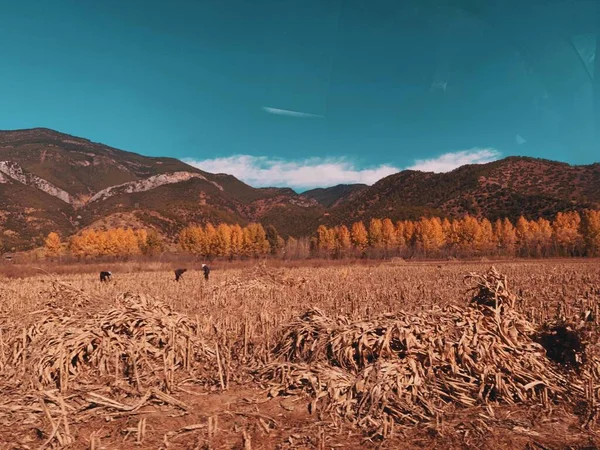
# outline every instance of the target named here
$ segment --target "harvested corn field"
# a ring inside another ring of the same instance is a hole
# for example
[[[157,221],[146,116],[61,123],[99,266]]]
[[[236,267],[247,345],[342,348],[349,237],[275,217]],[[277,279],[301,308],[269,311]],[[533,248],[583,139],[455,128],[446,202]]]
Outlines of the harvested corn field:
[[[216,267],[207,283],[198,271],[189,271],[183,281],[175,283],[171,272],[113,273],[113,282],[100,284],[95,274],[61,275],[43,274],[23,280],[1,278],[0,305],[0,448],[237,448],[244,449],[293,448],[473,448],[597,448],[600,365],[597,327],[600,298],[600,266],[596,260],[465,264],[456,262],[428,264],[411,263],[313,268],[274,268],[263,264],[241,270]]]

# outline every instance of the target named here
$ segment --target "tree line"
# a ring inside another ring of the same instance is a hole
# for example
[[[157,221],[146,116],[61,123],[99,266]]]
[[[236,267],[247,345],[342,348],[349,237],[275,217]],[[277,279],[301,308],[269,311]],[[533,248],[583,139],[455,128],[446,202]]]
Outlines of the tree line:
[[[257,258],[269,255],[292,259],[301,259],[313,257],[339,258],[352,257],[435,257],[504,256],[511,257],[600,256],[600,211],[587,210],[582,212],[559,212],[552,222],[545,219],[528,220],[521,216],[514,224],[507,218],[493,222],[468,215],[458,219],[452,219],[433,217],[393,222],[389,219],[372,219],[366,223],[358,220],[349,227],[342,225],[333,227],[319,226],[314,235],[309,237],[283,239],[272,225],[264,227],[257,222],[243,226],[227,223],[185,226],[175,240],[180,251],[205,258]],[[86,230],[70,238],[68,242],[62,242],[57,233],[50,233],[45,242],[46,254],[50,256],[68,255],[79,258],[112,257],[128,257],[138,255],[155,255],[164,251],[165,245],[160,235],[154,230],[115,228],[106,230]]]
[[[558,213],[553,222],[543,219],[531,220],[521,217],[514,224],[507,218],[492,223],[487,219],[479,219],[468,215],[459,219],[422,218],[417,221],[399,221],[394,223],[389,219],[371,219],[367,225],[360,221],[353,223],[350,228],[343,225],[329,228],[321,224],[312,240],[313,249],[322,256],[341,257],[358,254],[372,256],[423,256],[427,257],[444,256],[510,256],[533,257],[572,256],[600,256],[600,211],[587,210],[582,213],[574,212]]]
[[[50,232],[45,240],[45,248],[47,256],[56,257],[67,255],[79,258],[86,258],[109,257],[120,258],[141,255],[152,256],[162,252],[164,248],[163,240],[157,232],[153,230],[122,228],[118,227],[105,230],[85,230],[78,234],[71,237],[67,242],[63,242],[57,232]]]

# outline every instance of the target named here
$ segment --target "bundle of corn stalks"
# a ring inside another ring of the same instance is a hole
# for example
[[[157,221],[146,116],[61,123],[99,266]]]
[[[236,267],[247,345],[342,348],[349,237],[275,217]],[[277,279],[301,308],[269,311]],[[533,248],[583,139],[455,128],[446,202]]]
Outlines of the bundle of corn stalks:
[[[548,401],[566,397],[568,380],[562,371],[547,358],[545,349],[534,339],[536,328],[513,309],[517,297],[508,291],[506,278],[492,268],[486,275],[469,275],[476,283],[474,300],[465,308],[453,306],[415,314],[400,313],[352,323],[340,319],[334,320],[315,310],[310,311],[289,326],[274,351],[279,361],[265,368],[260,374],[269,384],[272,395],[304,390],[322,403],[323,407],[360,424],[381,427],[391,418],[396,422],[406,424],[432,420],[449,409],[501,402],[507,404]],[[571,392],[583,391],[583,385],[569,386]]]
[[[213,383],[215,350],[205,342],[199,334],[199,326],[187,317],[174,312],[162,303],[141,296],[124,295],[117,307],[103,311],[90,318],[50,316],[23,331],[21,335],[14,336],[10,344],[12,351],[7,366],[12,368],[12,378],[19,382],[26,381],[30,387],[41,389],[53,386],[65,393],[70,387],[101,380],[109,384],[126,382],[135,386],[140,390],[147,387],[157,387],[168,392],[175,386],[179,378],[191,378],[200,382]]]
[[[477,292],[471,300],[481,306],[485,306],[496,309],[504,307],[511,309],[515,307],[516,295],[509,291],[507,278],[499,273],[496,268],[492,266],[489,271],[485,274],[470,273],[465,277],[465,281],[470,282],[475,281],[476,285],[469,290]]]

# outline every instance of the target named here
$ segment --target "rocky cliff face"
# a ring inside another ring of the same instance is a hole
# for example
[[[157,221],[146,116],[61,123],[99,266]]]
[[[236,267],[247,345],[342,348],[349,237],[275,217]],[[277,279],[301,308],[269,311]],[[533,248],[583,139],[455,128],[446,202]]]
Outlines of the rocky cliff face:
[[[109,187],[98,192],[92,196],[89,202],[101,201],[117,195],[149,191],[165,185],[183,182],[187,181],[193,178],[201,179],[209,182],[222,191],[224,190],[218,183],[209,181],[202,174],[187,172],[177,172],[173,173],[169,173],[152,176],[142,180],[138,180]]]
[[[18,182],[28,186],[34,187],[65,202],[74,206],[80,206],[78,205],[72,205],[78,202],[73,199],[69,193],[61,189],[44,179],[33,174],[25,172],[19,164],[9,161],[0,161],[0,170],[5,176],[5,182],[7,181],[6,177],[10,178]]]

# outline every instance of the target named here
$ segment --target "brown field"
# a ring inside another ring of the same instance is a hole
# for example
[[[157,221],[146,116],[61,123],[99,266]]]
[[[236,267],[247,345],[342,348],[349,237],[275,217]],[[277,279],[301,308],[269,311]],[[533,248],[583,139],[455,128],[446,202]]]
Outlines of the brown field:
[[[95,273],[76,273],[60,267],[60,275],[25,270],[27,277],[18,278],[19,266],[0,270],[0,449],[67,448],[75,449],[182,448],[294,449],[371,448],[458,448],[595,449],[600,443],[596,421],[599,381],[596,334],[600,296],[600,261],[583,259],[492,263],[508,280],[509,297],[500,285],[499,297],[507,309],[487,314],[467,305],[474,295],[463,277],[471,272],[486,273],[492,262],[462,263],[457,262],[352,264],[327,267],[216,266],[206,284],[199,271],[189,271],[178,284],[164,263],[149,268],[113,265],[113,282],[100,284]],[[587,360],[567,368],[550,360],[536,341],[544,325],[562,316],[579,329],[572,335],[585,336]],[[592,312],[588,323],[580,322],[586,311]]]

